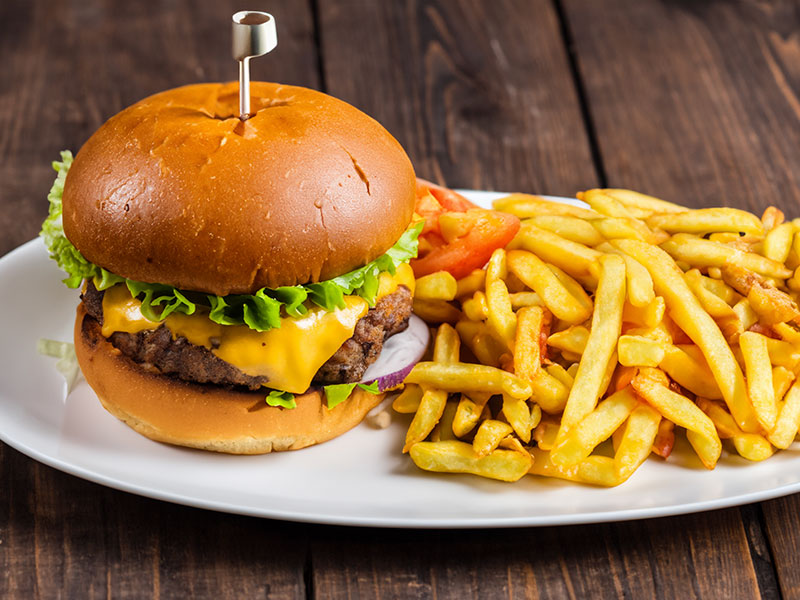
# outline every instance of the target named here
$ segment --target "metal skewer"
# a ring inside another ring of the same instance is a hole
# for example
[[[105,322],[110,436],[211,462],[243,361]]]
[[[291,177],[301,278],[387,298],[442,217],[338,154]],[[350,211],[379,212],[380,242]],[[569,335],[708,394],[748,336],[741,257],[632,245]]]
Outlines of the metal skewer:
[[[232,50],[233,58],[239,62],[239,118],[243,121],[250,117],[250,83],[249,60],[254,57],[261,56],[270,52],[277,46],[277,35],[274,17],[268,13],[257,11],[241,11],[234,14],[232,18]]]

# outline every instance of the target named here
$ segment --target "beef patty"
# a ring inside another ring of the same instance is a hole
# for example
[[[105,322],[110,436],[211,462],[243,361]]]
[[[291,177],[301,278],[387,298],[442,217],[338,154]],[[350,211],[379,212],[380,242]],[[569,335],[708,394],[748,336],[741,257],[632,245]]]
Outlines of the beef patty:
[[[191,344],[185,337],[179,336],[174,339],[169,329],[162,325],[156,329],[136,333],[114,332],[108,340],[126,356],[148,369],[189,381],[227,386],[243,386],[254,390],[269,383],[267,377],[248,376],[236,367],[214,355],[212,351],[204,347]],[[401,285],[393,293],[383,297],[357,322],[354,333],[318,371],[313,382],[318,385],[359,382],[368,366],[376,360],[387,338],[407,328],[412,306],[409,288]],[[88,282],[85,291],[81,296],[88,314],[102,325],[103,319],[102,303],[104,292],[97,290],[92,282]]]

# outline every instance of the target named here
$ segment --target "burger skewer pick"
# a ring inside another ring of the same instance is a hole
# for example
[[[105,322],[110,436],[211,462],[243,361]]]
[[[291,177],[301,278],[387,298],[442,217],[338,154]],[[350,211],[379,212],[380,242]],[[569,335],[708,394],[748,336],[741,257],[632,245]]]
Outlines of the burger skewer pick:
[[[232,18],[232,50],[233,58],[239,62],[239,117],[243,122],[250,117],[250,83],[249,62],[251,58],[265,55],[273,50],[277,45],[277,35],[274,17],[268,13],[257,11],[241,11],[234,14]]]

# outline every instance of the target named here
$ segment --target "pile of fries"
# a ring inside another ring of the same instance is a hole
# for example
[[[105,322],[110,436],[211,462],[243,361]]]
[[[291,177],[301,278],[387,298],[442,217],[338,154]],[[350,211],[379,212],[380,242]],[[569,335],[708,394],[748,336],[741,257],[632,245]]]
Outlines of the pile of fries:
[[[495,250],[487,266],[459,280],[443,270],[417,279],[414,311],[437,329],[431,360],[417,364],[393,405],[397,412],[414,414],[403,448],[418,466],[429,471],[469,473],[514,482],[528,473],[611,487],[626,481],[651,454],[668,459],[677,434],[684,435],[706,469],[714,469],[724,447],[756,462],[792,445],[800,425],[800,328],[800,220],[785,222],[783,212],[770,206],[761,217],[733,208],[691,209],[628,190],[596,189],[577,194],[590,208],[555,203],[518,193],[495,201],[495,208],[522,218],[520,231],[507,247]]]

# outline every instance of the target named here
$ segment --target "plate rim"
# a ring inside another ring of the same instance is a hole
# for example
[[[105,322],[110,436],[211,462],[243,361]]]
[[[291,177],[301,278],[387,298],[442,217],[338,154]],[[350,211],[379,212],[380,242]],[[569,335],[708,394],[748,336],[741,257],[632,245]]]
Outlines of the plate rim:
[[[202,509],[254,517],[305,523],[381,528],[443,529],[539,527],[628,521],[690,514],[733,507],[783,497],[800,491],[800,480],[767,489],[718,498],[653,507],[634,508],[538,516],[478,517],[443,519],[439,517],[423,518],[341,515],[326,513],[319,511],[296,511],[278,508],[257,509],[228,502],[206,499],[197,495],[179,494],[162,490],[157,487],[134,483],[51,455],[29,445],[12,435],[0,423],[0,441],[28,457],[57,470],[103,486],[149,498]],[[33,251],[33,246],[43,245],[38,237],[15,248],[0,258],[0,265],[14,261],[18,255]],[[486,198],[501,197],[506,193],[481,190],[458,189],[462,193]],[[539,195],[550,201],[585,206],[581,201],[567,197]]]

